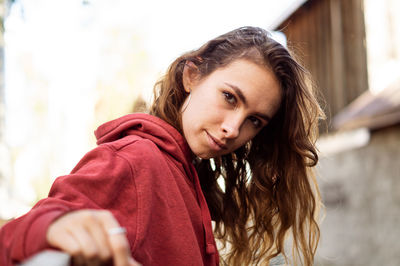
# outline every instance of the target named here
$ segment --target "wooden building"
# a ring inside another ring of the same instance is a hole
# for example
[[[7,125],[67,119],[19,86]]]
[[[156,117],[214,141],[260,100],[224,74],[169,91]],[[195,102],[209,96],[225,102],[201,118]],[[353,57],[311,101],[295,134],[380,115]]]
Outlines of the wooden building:
[[[311,72],[317,87],[321,90],[325,103],[325,111],[328,117],[328,124],[330,124],[331,118],[361,94],[368,89],[367,60],[365,42],[365,31],[363,11],[363,0],[307,0],[288,17],[274,26],[275,30],[283,32],[287,38],[289,47],[298,55],[305,66]]]
[[[400,216],[400,73],[400,37],[400,20],[397,15],[400,5],[399,0],[308,0],[301,3],[298,8],[276,24],[275,29],[285,32],[289,44],[297,53],[314,78],[325,99],[330,132],[319,139],[320,161],[318,165],[318,178],[324,203],[326,207],[326,215],[321,227],[321,239],[317,254],[315,265],[327,266],[346,265],[398,265],[400,260],[399,228]],[[384,81],[380,90],[370,91],[368,87],[375,88],[372,76],[377,77]],[[376,17],[367,17],[375,12]],[[369,71],[367,71],[367,54]]]

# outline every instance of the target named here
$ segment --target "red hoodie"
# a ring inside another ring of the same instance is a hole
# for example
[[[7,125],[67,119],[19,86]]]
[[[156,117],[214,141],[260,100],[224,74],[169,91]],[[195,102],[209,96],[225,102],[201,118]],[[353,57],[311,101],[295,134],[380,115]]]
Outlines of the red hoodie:
[[[191,162],[192,156],[186,141],[178,131],[161,119],[145,114],[130,114],[102,125],[95,131],[98,147],[86,154],[69,175],[60,177],[55,180],[48,197],[40,201],[25,215],[5,225],[0,231],[0,265],[9,265],[23,260],[37,252],[50,247],[45,238],[47,229],[52,221],[69,211],[86,208],[110,210],[122,226],[126,228],[133,258],[144,265],[218,265],[219,260],[213,235],[209,211],[201,189],[197,174]]]

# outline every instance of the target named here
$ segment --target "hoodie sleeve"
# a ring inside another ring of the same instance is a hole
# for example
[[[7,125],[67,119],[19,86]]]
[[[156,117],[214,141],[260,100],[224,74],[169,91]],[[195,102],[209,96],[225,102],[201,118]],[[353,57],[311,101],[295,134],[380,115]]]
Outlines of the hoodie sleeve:
[[[135,203],[134,198],[136,194],[132,176],[132,170],[129,163],[108,145],[101,145],[85,155],[82,159],[69,175],[57,178],[50,191],[48,197],[40,201],[26,214],[8,223],[0,229],[0,265],[13,265],[44,249],[51,248],[46,241],[46,233],[49,226],[53,221],[62,215],[72,210],[85,209],[107,209],[111,211],[117,219],[121,216],[134,213]]]

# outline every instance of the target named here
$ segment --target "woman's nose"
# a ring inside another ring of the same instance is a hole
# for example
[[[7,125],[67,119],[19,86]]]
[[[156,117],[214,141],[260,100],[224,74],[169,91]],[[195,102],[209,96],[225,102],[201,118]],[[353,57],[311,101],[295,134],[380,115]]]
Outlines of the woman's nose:
[[[221,128],[225,138],[232,139],[236,138],[239,136],[241,124],[242,124],[241,119],[236,116],[237,117],[233,117],[225,119],[221,126]]]

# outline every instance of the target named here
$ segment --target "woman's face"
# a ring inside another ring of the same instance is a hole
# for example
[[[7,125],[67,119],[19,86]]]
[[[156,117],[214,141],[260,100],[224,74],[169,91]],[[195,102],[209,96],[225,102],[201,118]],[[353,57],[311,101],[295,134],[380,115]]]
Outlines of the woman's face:
[[[237,149],[253,138],[266,125],[278,110],[281,100],[281,90],[275,76],[269,69],[244,59],[239,59],[234,61],[227,66],[216,70],[209,75],[202,79],[196,79],[192,68],[185,66],[183,77],[185,91],[191,90],[191,98],[187,97],[182,107],[182,123],[183,133],[193,153],[200,158],[206,159],[227,154]]]

